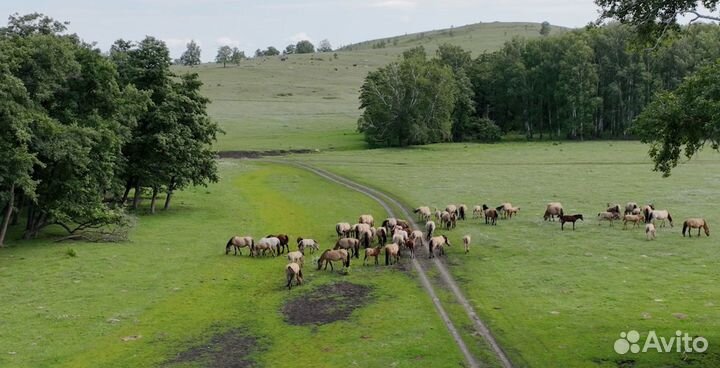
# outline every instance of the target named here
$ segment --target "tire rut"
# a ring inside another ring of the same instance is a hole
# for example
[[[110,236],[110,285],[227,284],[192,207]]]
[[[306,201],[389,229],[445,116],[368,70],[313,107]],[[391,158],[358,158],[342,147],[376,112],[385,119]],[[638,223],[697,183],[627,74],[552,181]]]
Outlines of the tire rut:
[[[390,217],[400,217],[410,220],[414,229],[420,229],[408,209],[398,201],[384,193],[357,183],[349,179],[303,163],[278,160],[264,160],[264,161],[295,166],[309,171],[323,178],[359,192],[369,197],[377,202],[383,207]],[[489,329],[479,317],[470,303],[461,291],[444,263],[435,257],[432,262],[439,272],[440,278],[452,293],[458,303],[462,306],[471,322],[476,333],[482,336],[495,355],[499,363],[506,368],[513,368],[512,363],[495,339]],[[470,351],[441,303],[420,262],[415,258],[412,262],[423,287],[431,299],[439,315],[461,351],[470,367],[481,367],[475,357]],[[401,216],[396,215],[393,206],[399,209]]]

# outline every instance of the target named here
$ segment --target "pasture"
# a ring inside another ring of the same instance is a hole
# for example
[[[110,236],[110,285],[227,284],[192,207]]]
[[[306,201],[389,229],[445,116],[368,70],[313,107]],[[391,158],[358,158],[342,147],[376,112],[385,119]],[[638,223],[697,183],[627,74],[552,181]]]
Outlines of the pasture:
[[[483,319],[489,326],[516,365],[536,367],[556,366],[645,367],[670,366],[715,366],[720,364],[718,321],[720,317],[717,263],[720,259],[714,236],[688,239],[681,236],[682,219],[702,215],[712,225],[720,220],[720,213],[713,198],[720,189],[720,157],[710,150],[677,169],[669,179],[663,179],[652,171],[644,146],[634,142],[587,142],[583,143],[509,143],[493,145],[434,145],[404,150],[384,149],[366,151],[361,154],[346,152],[298,156],[293,158],[327,169],[389,193],[411,208],[422,205],[443,208],[450,203],[464,203],[470,206],[486,203],[492,206],[508,201],[521,208],[518,216],[492,227],[477,219],[460,222],[457,228],[446,233],[454,246],[446,249],[449,268]],[[651,329],[659,336],[673,336],[676,330],[704,337],[710,342],[708,351],[702,354],[646,353],[621,356],[614,352],[612,345],[622,331],[638,330],[644,338]],[[658,228],[657,241],[646,241],[643,229],[624,229],[618,220],[612,228],[606,221],[600,226],[595,217],[610,202],[628,202],[649,203],[671,210],[676,227]],[[560,231],[560,223],[544,222],[542,218],[545,204],[552,201],[563,202],[567,214],[583,213],[586,221],[577,223],[577,230]],[[469,255],[463,254],[461,236],[471,233],[473,241]]]
[[[249,258],[245,248],[241,257],[223,254],[229,236],[250,234],[258,238],[272,232],[286,232],[294,238],[301,235],[317,239],[324,250],[335,242],[334,223],[343,218],[350,222],[361,211],[383,217],[382,208],[368,198],[301,170],[286,166],[243,161],[222,161],[221,166],[222,182],[208,188],[181,192],[172,211],[154,216],[142,216],[128,244],[52,243],[49,232],[44,239],[31,242],[12,241],[0,254],[0,295],[1,367],[64,367],[317,366],[338,366],[343,365],[412,367],[419,363],[435,366],[459,365],[463,359],[410,269],[362,266],[362,260],[353,259],[348,273],[315,270],[312,255],[306,255],[305,284],[288,291],[285,287],[285,257]],[[321,304],[299,305],[301,313],[289,316],[282,311],[287,303],[312,293],[321,300]],[[331,318],[344,309],[347,319],[329,323],[313,323],[313,311],[331,302],[322,318]],[[342,291],[348,283],[363,293]],[[67,254],[68,247],[77,251],[74,258]],[[301,324],[290,323],[298,317]]]

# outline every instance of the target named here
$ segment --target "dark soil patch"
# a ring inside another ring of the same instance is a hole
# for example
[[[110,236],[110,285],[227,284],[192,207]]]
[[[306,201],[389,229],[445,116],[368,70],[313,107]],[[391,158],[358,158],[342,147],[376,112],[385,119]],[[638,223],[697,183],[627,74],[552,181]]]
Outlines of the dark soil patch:
[[[320,325],[348,319],[353,311],[369,303],[371,299],[370,295],[371,287],[345,282],[339,282],[318,287],[314,290],[304,294],[286,303],[282,310],[285,317],[286,322],[293,325],[309,325],[313,324]]]
[[[259,151],[223,151],[219,152],[219,157],[222,158],[239,159],[248,158],[252,159],[273,156],[283,156],[291,154],[306,154],[310,153],[317,152],[317,150],[305,149],[296,149],[292,150],[281,150]]]
[[[203,344],[192,347],[180,353],[173,359],[167,362],[164,366],[172,366],[176,364],[187,363],[194,363],[199,364],[204,367],[215,368],[247,368],[260,366],[249,356],[264,349],[258,338],[247,334],[243,331],[239,329],[232,329],[225,332],[213,336],[210,340]]]

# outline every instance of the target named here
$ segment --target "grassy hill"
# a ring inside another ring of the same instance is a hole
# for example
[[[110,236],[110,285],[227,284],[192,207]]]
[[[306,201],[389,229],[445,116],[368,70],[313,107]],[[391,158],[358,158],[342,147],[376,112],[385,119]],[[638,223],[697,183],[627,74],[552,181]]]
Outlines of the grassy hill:
[[[213,102],[210,108],[210,115],[220,123],[227,134],[219,138],[218,146],[219,150],[256,150],[301,149],[340,150],[364,148],[364,142],[355,129],[359,115],[358,92],[367,73],[395,60],[406,49],[422,44],[432,56],[440,43],[453,43],[472,51],[474,56],[484,51],[497,50],[506,41],[516,36],[539,37],[539,23],[482,23],[455,28],[388,38],[385,48],[378,49],[371,46],[383,40],[369,41],[346,47],[335,53],[320,53],[309,55],[292,55],[285,61],[272,57],[246,60],[238,66],[207,64],[195,68],[177,67],[176,72],[196,71],[205,83],[204,92]]]

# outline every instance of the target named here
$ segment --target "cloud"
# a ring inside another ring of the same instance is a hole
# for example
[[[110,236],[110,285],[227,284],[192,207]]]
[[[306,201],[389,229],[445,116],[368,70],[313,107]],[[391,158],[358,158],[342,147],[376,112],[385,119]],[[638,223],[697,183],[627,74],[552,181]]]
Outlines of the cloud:
[[[224,36],[216,39],[216,44],[219,46],[224,46],[239,47],[242,43],[238,40],[236,40],[226,36]]]
[[[296,43],[303,40],[308,40],[313,43],[315,43],[313,38],[308,35],[307,33],[303,32],[299,32],[287,38],[287,40]]]
[[[173,49],[183,47],[185,47],[187,43],[188,43],[193,39],[187,38],[165,38],[161,40],[166,43],[166,44],[168,48]],[[197,40],[196,43],[200,44]]]
[[[375,2],[370,4],[370,7],[378,8],[395,9],[414,9],[418,5],[416,1],[404,0],[387,0],[383,1]]]

